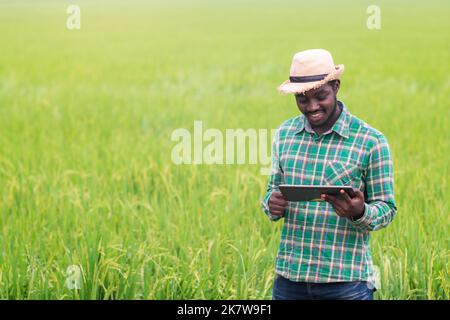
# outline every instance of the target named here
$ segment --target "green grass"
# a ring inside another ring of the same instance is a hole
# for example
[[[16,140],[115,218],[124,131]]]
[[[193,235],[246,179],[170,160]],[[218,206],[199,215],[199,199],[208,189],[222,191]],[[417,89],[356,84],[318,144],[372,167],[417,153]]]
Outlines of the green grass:
[[[316,2],[302,6],[296,1],[197,3],[178,2],[147,4],[140,2],[75,1],[81,6],[81,30],[66,30],[66,1],[1,1],[0,12],[0,299],[270,299],[275,257],[282,223],[270,223],[259,206],[268,178],[259,174],[259,165],[174,165],[171,161],[170,133],[178,127],[192,129],[194,120],[203,120],[203,127],[272,129],[298,112],[292,97],[280,96],[274,88],[287,78],[293,53],[304,49],[322,47],[332,51],[336,63],[346,64],[339,96],[353,113],[386,134],[393,153],[398,214],[389,228],[374,233],[371,242],[374,259],[381,272],[381,289],[376,294],[377,299],[448,299],[450,295],[449,262],[449,106],[449,3],[378,1],[382,11],[382,30],[366,29],[366,8],[371,2]],[[66,268],[78,264],[84,272],[80,291],[66,288]]]

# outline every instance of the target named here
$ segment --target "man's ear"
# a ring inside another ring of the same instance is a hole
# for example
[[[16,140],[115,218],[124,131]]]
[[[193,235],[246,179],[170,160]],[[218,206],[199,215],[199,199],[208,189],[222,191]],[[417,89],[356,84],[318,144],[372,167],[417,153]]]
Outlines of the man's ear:
[[[336,96],[340,88],[340,80],[336,79],[333,84],[334,84],[333,86],[333,90]]]

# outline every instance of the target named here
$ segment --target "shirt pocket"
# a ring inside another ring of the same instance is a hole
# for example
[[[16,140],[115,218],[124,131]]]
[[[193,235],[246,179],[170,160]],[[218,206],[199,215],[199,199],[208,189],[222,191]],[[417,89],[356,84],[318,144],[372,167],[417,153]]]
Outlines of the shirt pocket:
[[[325,169],[324,178],[327,185],[337,185],[350,186],[362,190],[363,184],[363,178],[362,176],[363,172],[359,166],[349,163],[342,162],[338,161],[327,161]]]

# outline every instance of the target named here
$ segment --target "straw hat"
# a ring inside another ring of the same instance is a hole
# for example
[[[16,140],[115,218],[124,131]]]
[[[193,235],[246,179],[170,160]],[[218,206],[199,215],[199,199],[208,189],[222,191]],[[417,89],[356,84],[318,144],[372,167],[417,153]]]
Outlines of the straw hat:
[[[293,93],[291,94],[303,93],[306,91],[317,88],[321,86],[329,81],[339,79],[344,70],[344,64],[334,65],[333,59],[331,53],[323,49],[311,49],[296,53],[293,58],[290,71],[290,79],[285,81],[278,87],[278,91],[285,94]]]

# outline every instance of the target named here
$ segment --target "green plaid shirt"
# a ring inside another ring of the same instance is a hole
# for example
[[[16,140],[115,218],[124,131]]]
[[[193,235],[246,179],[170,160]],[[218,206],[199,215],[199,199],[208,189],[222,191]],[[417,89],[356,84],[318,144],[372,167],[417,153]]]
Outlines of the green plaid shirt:
[[[312,129],[304,116],[300,115],[284,122],[276,132],[272,148],[272,172],[262,204],[265,214],[273,221],[285,218],[276,261],[276,273],[293,281],[316,282],[367,281],[373,284],[375,276],[369,244],[370,232],[387,226],[392,220],[396,212],[394,193],[393,163],[387,140],[383,134],[351,114],[343,103],[339,101],[342,111],[338,119],[330,130],[318,136]],[[365,208],[363,216],[357,220],[338,216],[328,202],[289,202],[283,216],[275,216],[269,212],[268,201],[273,190],[279,191],[279,184],[308,185],[348,185],[361,190],[365,196]]]

